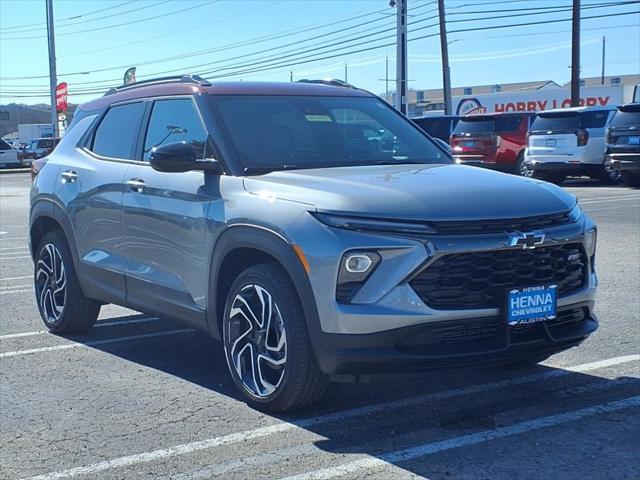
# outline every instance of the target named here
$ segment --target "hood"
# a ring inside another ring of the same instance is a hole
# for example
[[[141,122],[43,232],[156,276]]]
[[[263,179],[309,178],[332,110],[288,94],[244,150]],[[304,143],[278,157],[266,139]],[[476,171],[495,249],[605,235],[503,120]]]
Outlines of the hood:
[[[247,191],[254,194],[312,205],[320,211],[384,218],[442,221],[447,220],[469,220],[515,218],[564,212],[572,208],[576,202],[575,197],[557,186],[541,181],[464,165],[380,165],[337,168],[281,171],[244,179],[244,184]]]

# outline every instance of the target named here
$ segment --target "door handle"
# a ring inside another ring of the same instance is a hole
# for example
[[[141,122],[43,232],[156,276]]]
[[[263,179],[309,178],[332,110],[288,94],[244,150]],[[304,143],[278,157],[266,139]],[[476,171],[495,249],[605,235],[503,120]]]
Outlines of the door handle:
[[[140,193],[143,192],[144,188],[145,188],[146,184],[143,180],[139,179],[131,179],[127,181],[126,182],[127,186],[133,191]]]
[[[62,181],[64,183],[72,183],[76,181],[78,177],[78,173],[72,170],[66,170],[68,171],[64,171],[61,175]]]

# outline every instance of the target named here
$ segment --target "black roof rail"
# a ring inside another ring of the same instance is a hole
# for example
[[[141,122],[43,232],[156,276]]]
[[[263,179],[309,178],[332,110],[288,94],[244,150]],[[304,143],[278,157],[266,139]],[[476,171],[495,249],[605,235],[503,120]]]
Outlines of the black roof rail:
[[[211,83],[198,75],[192,74],[184,74],[182,75],[169,76],[163,77],[159,77],[151,79],[138,81],[128,84],[124,84],[120,86],[109,89],[105,94],[105,96],[119,92],[144,86],[167,83],[189,83],[204,86],[211,86]]]
[[[297,80],[297,83],[301,83],[320,84],[332,86],[342,87],[354,89],[358,88],[344,81],[339,79],[329,78],[323,79],[305,79]]]

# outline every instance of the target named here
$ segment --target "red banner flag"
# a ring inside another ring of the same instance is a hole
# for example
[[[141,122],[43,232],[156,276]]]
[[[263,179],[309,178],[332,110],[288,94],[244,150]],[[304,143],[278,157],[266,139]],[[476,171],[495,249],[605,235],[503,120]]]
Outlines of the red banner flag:
[[[66,82],[61,82],[63,83],[58,84],[56,88],[56,109],[58,113],[67,113],[67,101],[68,87]]]

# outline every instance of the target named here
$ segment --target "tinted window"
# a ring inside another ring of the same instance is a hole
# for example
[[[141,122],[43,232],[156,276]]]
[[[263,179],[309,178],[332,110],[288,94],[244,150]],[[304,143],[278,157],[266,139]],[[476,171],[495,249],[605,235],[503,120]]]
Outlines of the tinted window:
[[[629,126],[636,126],[640,127],[640,109],[636,111],[624,111],[618,110],[615,114],[611,121],[610,126],[614,127]]]
[[[107,157],[126,159],[133,159],[133,153],[138,131],[144,107],[142,102],[111,107],[98,127],[96,132],[92,150],[97,154]]]
[[[397,114],[383,102],[375,98],[302,96],[247,96],[212,96],[211,101],[227,131],[240,161],[245,168],[263,169],[300,168],[378,164],[383,163],[450,163],[449,159],[425,136],[413,124]]]
[[[559,114],[537,115],[532,124],[531,130],[548,130],[552,131],[563,130],[574,130],[580,127],[580,118],[578,114],[569,112],[565,114]]]
[[[465,119],[461,119],[456,126],[453,133],[458,134],[468,133],[475,134],[485,133],[492,134],[495,130],[495,124],[494,120],[490,119],[479,120]]]
[[[143,158],[148,161],[153,147],[169,143],[184,142],[190,144],[196,153],[196,158],[201,159],[205,157],[205,150],[207,135],[192,99],[157,100],[154,104],[145,140]]]
[[[496,117],[495,124],[495,128],[496,132],[515,132],[518,130],[523,117],[519,116],[508,116],[506,117]]]
[[[414,120],[422,129],[431,135],[438,138],[448,141],[451,131],[450,132],[451,119],[447,118],[427,118],[423,119]]]
[[[3,140],[0,139],[0,150],[11,150],[11,149],[10,145]]]
[[[581,128],[600,128],[604,127],[608,118],[609,112],[607,111],[597,111],[593,112],[587,112],[581,113]]]
[[[37,148],[53,148],[54,146],[54,140],[52,139],[39,139],[37,143]]]

